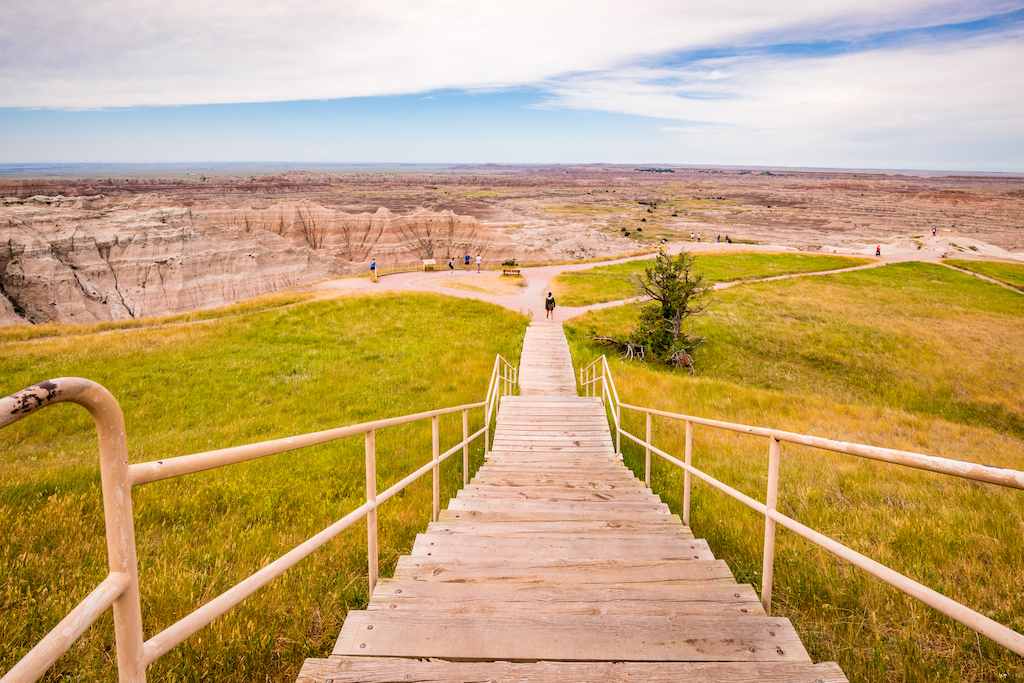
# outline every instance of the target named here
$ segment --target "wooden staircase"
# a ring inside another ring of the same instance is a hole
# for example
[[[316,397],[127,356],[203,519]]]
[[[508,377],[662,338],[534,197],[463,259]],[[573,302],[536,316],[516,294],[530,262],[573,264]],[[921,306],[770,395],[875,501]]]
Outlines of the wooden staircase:
[[[730,570],[625,466],[615,452],[601,400],[578,397],[569,350],[560,324],[534,323],[526,334],[519,375],[521,395],[502,398],[491,455],[472,481],[416,540],[411,555],[400,558],[393,578],[378,582],[366,610],[350,611],[331,657],[307,660],[297,680],[341,683],[405,681],[700,681],[704,682],[785,681],[836,683],[847,680],[836,663],[813,664],[788,619],[766,616],[752,586],[737,584]]]

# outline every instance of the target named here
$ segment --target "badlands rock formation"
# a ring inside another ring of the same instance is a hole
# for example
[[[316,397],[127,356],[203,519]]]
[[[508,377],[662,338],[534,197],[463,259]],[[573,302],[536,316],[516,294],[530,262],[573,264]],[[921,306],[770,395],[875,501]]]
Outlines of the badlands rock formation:
[[[456,215],[452,211],[432,212],[421,210],[405,216],[397,216],[383,206],[374,213],[351,214],[329,208],[308,200],[277,204],[261,209],[244,206],[240,208],[196,208],[215,226],[252,233],[262,231],[278,235],[295,247],[310,247],[330,259],[337,270],[344,273],[365,271],[367,265],[374,257],[384,268],[418,266],[424,259],[434,259],[441,265],[452,257],[461,257],[468,251],[474,256],[481,254],[485,263],[499,263],[505,259],[525,257],[514,241],[495,229],[483,226],[473,217]],[[532,260],[546,260],[548,256],[539,249],[527,255]]]
[[[410,266],[425,258],[445,259],[450,255],[479,252],[489,261],[511,257],[515,247],[510,239],[470,218],[447,212],[393,216],[386,208],[370,214],[349,215],[306,201],[281,203],[264,209],[218,205],[186,207],[156,195],[141,195],[125,199],[111,199],[100,196],[71,198],[38,196],[25,199],[6,199],[0,213],[0,324],[57,322],[84,323],[171,314],[209,308],[346,273],[366,271],[370,259],[376,258],[379,266]]]

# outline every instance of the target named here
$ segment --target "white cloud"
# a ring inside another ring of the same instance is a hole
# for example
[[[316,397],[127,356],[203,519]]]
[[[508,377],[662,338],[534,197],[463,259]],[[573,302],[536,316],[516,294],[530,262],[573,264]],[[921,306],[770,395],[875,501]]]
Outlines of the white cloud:
[[[392,0],[249,1],[155,0],[5,0],[0,17],[0,106],[75,108],[279,101],[415,93],[447,88],[495,88],[532,84],[572,73],[615,69],[679,51],[787,40],[811,40],[853,37],[875,31],[970,20],[1019,7],[1019,1],[965,2],[961,0],[791,0],[781,3],[747,0],[692,1],[652,0],[623,3],[618,0],[509,0],[505,2]]]
[[[1007,168],[1024,168],[1024,72],[1015,66],[1024,63],[1024,31],[1019,30],[953,43],[867,51],[828,57],[743,57],[702,61],[676,69],[627,68],[550,80],[546,87],[553,95],[547,106],[613,111],[688,122],[661,128],[677,137],[683,157],[692,160],[701,155],[718,163],[772,164],[786,158],[789,165],[866,166],[884,159],[911,167],[933,167],[947,163],[959,168],[988,166],[1000,158]]]

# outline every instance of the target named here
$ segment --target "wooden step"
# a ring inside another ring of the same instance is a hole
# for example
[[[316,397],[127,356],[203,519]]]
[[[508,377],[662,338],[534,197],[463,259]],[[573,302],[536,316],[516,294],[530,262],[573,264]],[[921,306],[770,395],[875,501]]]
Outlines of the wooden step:
[[[490,613],[601,614],[679,616],[766,616],[754,589],[746,584],[687,584],[648,586],[579,586],[574,583],[565,584],[467,583],[437,583],[390,579],[379,582],[367,610],[383,610],[464,613]]]
[[[516,511],[535,512],[551,510],[585,510],[600,511],[607,515],[620,511],[649,511],[670,514],[667,505],[663,504],[624,502],[567,501],[554,502],[489,500],[479,499],[457,499],[450,499],[448,510],[508,511]]]
[[[404,556],[397,563],[393,578],[445,583],[481,582],[550,583],[574,583],[578,585],[656,585],[698,583],[717,583],[736,584],[735,580],[726,563],[721,560],[665,559],[654,560],[632,559],[529,558],[451,559]]]
[[[559,489],[555,487],[531,487],[473,484],[471,489],[464,489],[458,492],[456,497],[461,499],[476,498],[527,500],[587,500],[608,502],[618,500],[661,502],[660,498],[641,489],[634,489],[623,487],[611,488],[601,491],[570,489]]]
[[[836,663],[811,664],[784,662],[727,663],[679,662],[580,662],[548,661],[520,663],[502,661],[494,662],[465,662],[377,657],[354,657],[332,656],[320,659],[307,659],[298,677],[299,683],[362,683],[370,680],[376,683],[463,683],[470,681],[488,681],[494,683],[568,683],[616,681],[622,683],[680,683],[686,681],[705,683],[849,683]]]
[[[690,559],[709,560],[714,559],[704,540],[658,536],[615,535],[610,532],[571,536],[564,535],[552,536],[495,538],[491,536],[418,534],[410,555],[416,557],[484,559],[514,556],[522,559],[539,558],[609,559],[623,557],[651,560]]]
[[[810,658],[788,619],[776,617],[676,617],[628,615],[532,614],[465,614],[350,610],[333,651],[333,655],[502,660],[614,661],[786,661],[810,663]]]
[[[549,521],[608,521],[609,517],[603,510],[567,510],[563,509],[536,511],[524,511],[520,510],[506,511],[453,510],[445,509],[440,511],[439,521],[452,521],[457,520],[487,522],[509,522],[522,521],[526,522]],[[655,522],[659,519],[681,523],[678,516],[660,512],[638,511],[617,511],[614,517],[615,521],[623,522],[630,521]]]
[[[689,540],[694,538],[688,528],[677,524],[660,524],[632,523],[628,525],[610,525],[605,522],[557,522],[529,523],[521,522],[498,524],[449,524],[438,522],[428,525],[427,534],[436,534],[450,536],[488,536],[498,538],[530,538],[570,536],[574,538],[588,538],[614,534],[619,536],[628,535],[633,538],[648,538],[652,537]]]

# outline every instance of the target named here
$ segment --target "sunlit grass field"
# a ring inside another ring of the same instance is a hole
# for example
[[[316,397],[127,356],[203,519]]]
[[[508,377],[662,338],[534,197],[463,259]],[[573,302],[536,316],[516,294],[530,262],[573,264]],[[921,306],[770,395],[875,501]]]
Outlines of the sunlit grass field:
[[[201,324],[100,331],[64,328],[58,338],[18,342],[7,340],[0,348],[0,391],[4,396],[48,377],[81,376],[105,384],[119,400],[125,413],[131,461],[151,460],[483,400],[496,352],[516,363],[527,319],[504,309],[468,300],[404,293],[400,295],[321,300],[280,307],[278,299],[232,308],[234,314]],[[146,638],[150,637],[365,502],[363,438],[355,438],[141,487],[133,491]],[[0,431],[0,667],[5,672],[107,574],[94,426],[82,407],[61,403]],[[293,681],[304,658],[328,654],[348,609],[364,606],[367,598],[365,525],[361,522],[157,662],[148,673],[151,681]],[[388,576],[398,556],[407,552],[431,515],[429,475],[383,506],[380,521],[381,574]],[[378,490],[382,490],[430,460],[430,422],[425,421],[377,432]],[[116,681],[110,611],[53,668],[44,680]],[[442,466],[442,501],[461,487],[461,458],[455,455]],[[441,419],[441,447],[446,449],[461,439],[461,415]],[[483,426],[482,409],[470,412],[471,431]],[[471,450],[474,469],[482,461],[482,441]]]
[[[984,275],[1021,290],[1024,290],[1024,264],[1004,262],[969,260],[949,259],[942,261],[952,266]]]
[[[104,322],[85,325],[72,325],[56,323],[49,323],[34,325],[16,325],[0,326],[0,341],[18,341],[30,339],[87,335],[102,332],[121,330],[151,328],[225,318],[268,309],[287,306],[313,299],[316,295],[305,292],[278,292],[242,301],[228,306],[163,317],[139,318]]]
[[[824,271],[858,266],[870,263],[871,259],[830,255],[812,255],[787,253],[731,252],[700,253],[698,259],[699,269],[708,280],[714,282],[728,282],[763,278],[789,274]],[[555,278],[554,293],[561,306],[581,306],[625,299],[635,296],[632,276],[643,272],[644,268],[650,265],[647,261],[641,260],[561,274]]]
[[[684,413],[1024,470],[1024,322],[1024,296],[936,265],[901,264],[847,273],[742,285],[716,293],[719,303],[694,330],[711,340],[696,351],[697,376],[639,364],[610,361],[622,401]],[[803,523],[1021,632],[1024,627],[1024,492],[783,444],[779,509]],[[780,528],[775,567],[774,613],[791,618],[815,661],[837,660],[852,681],[1024,681],[1022,659]],[[764,518],[708,486],[695,482],[691,523],[696,536],[707,538],[715,555],[728,561],[739,580],[760,587]],[[694,465],[753,497],[765,500],[768,444],[765,440],[695,427]],[[627,306],[590,313],[567,323],[575,363],[586,363],[607,351],[586,339],[591,332],[621,333],[630,327],[636,308]],[[655,457],[653,487],[676,513],[682,508],[682,472]],[[683,423],[654,418],[654,444],[682,457],[685,431]],[[627,463],[643,477],[643,452],[622,440]],[[644,419],[624,412],[624,428],[642,437]]]

